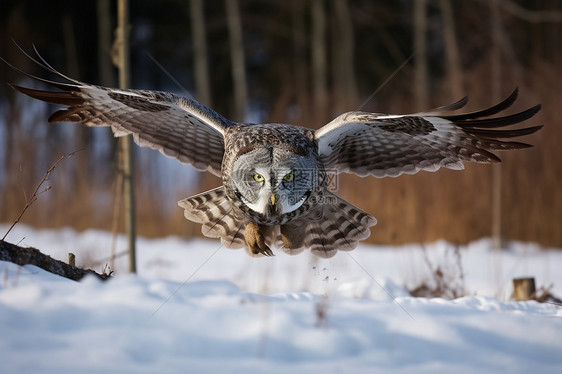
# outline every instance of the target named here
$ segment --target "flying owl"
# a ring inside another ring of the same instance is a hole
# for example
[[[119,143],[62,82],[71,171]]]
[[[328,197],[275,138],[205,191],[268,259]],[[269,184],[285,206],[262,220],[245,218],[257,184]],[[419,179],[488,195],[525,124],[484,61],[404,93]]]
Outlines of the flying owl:
[[[193,99],[157,91],[109,88],[87,84],[68,77],[57,71],[38,55],[39,60],[31,58],[44,69],[58,76],[64,83],[26,75],[60,90],[46,91],[11,85],[17,91],[45,102],[67,106],[51,115],[48,122],[75,122],[90,126],[110,126],[116,137],[132,134],[136,144],[156,149],[165,155],[222,178],[222,186],[179,201],[187,219],[202,225],[202,233],[207,237],[220,238],[223,245],[229,248],[243,248],[252,256],[272,256],[272,246],[290,254],[297,254],[308,248],[319,257],[332,257],[340,250],[351,250],[370,235],[370,228],[377,223],[374,217],[335,195],[328,187],[329,175],[346,172],[361,176],[396,177],[402,174],[414,174],[421,170],[435,171],[442,167],[462,170],[464,161],[491,163],[501,161],[492,151],[516,149],[530,146],[519,142],[499,140],[531,134],[543,126],[514,129],[497,129],[527,120],[540,110],[540,105],[512,115],[491,117],[512,105],[518,94],[517,89],[502,102],[487,109],[465,114],[450,114],[465,105],[468,98],[427,112],[405,115],[390,115],[355,111],[342,114],[318,130],[286,124],[254,124],[233,122]]]

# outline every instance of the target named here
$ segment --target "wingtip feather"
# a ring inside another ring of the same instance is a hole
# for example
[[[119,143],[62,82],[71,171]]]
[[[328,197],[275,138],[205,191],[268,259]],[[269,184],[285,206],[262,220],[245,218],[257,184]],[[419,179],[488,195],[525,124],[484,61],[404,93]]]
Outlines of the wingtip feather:
[[[10,87],[19,92],[35,99],[54,104],[66,105],[69,106],[74,105],[78,105],[83,104],[85,100],[79,96],[72,93],[72,91],[63,91],[59,92],[40,90],[25,87],[17,85],[11,83],[7,83]]]

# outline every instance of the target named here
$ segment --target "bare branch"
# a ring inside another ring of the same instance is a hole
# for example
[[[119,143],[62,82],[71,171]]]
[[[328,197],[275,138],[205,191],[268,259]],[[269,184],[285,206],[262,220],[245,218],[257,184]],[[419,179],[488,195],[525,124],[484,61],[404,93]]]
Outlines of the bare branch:
[[[535,11],[529,10],[519,5],[512,1],[508,0],[502,0],[498,3],[503,9],[510,13],[514,16],[523,20],[532,23],[548,23],[550,22],[555,23],[562,22],[562,12],[555,10],[539,10]]]

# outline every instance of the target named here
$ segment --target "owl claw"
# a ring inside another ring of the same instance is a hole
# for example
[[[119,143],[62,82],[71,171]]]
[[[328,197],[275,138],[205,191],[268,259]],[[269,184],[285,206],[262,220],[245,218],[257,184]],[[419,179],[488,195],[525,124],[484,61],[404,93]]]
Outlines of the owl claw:
[[[264,243],[261,243],[257,242],[259,243],[254,243],[254,245],[249,247],[254,255],[256,255],[261,254],[268,257],[273,256],[274,256],[274,254],[270,248]]]
[[[245,227],[244,235],[247,247],[248,247],[253,255],[257,255],[261,254],[269,257],[274,255],[273,251],[269,248],[265,242],[265,226],[250,222]]]
[[[267,246],[265,246],[265,249],[261,249],[263,250],[259,253],[263,253],[262,254],[269,257],[274,256],[274,254],[271,249]]]

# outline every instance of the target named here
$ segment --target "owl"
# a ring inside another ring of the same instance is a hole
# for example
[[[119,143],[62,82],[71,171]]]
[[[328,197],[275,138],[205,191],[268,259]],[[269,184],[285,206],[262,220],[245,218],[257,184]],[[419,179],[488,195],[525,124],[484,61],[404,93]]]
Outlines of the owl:
[[[297,254],[308,248],[316,256],[328,258],[340,251],[351,250],[370,235],[370,228],[378,222],[374,217],[337,196],[330,187],[330,180],[340,173],[352,173],[360,176],[395,177],[424,170],[435,171],[440,168],[463,169],[463,161],[490,163],[501,161],[493,151],[524,148],[530,145],[505,139],[531,134],[542,126],[513,129],[500,128],[527,120],[540,110],[540,104],[519,113],[503,116],[494,116],[512,105],[518,94],[517,89],[499,104],[483,110],[462,114],[451,113],[465,106],[467,98],[450,105],[425,112],[405,115],[380,114],[355,111],[342,114],[318,130],[287,124],[254,124],[233,122],[193,99],[157,91],[109,88],[82,83],[58,72],[38,55],[37,59],[30,57],[45,70],[58,76],[57,82],[28,75],[58,91],[40,90],[11,85],[16,90],[33,98],[67,107],[52,113],[48,122],[73,122],[91,126],[109,126],[116,137],[131,134],[138,145],[153,148],[165,155],[222,178],[222,186],[179,201],[187,219],[202,225],[202,232],[206,237],[219,238],[226,248],[243,248],[252,256],[272,256],[274,247],[290,254]]]

